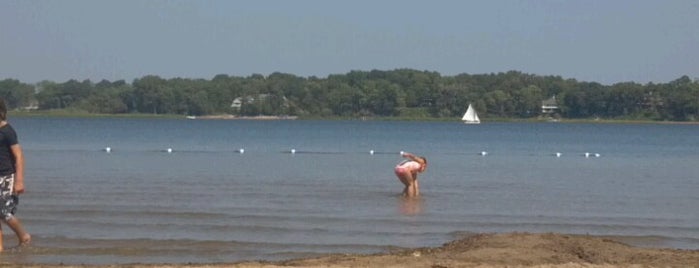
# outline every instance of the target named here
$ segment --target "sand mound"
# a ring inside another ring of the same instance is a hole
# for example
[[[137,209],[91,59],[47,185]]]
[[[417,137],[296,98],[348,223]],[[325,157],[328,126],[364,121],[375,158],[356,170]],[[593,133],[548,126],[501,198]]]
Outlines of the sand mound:
[[[486,267],[516,267],[529,266],[552,267],[631,267],[635,265],[646,267],[699,267],[699,251],[634,248],[621,243],[600,237],[575,235],[509,233],[507,234],[481,234],[454,241],[437,248],[423,248],[403,251],[390,254],[379,254],[366,256],[348,255],[334,255],[313,259],[297,260],[280,263],[284,265],[318,267],[329,265],[333,267]]]
[[[232,264],[203,264],[199,265],[183,264],[162,264],[158,265],[142,264],[99,266],[28,265],[4,264],[0,262],[2,267],[12,268],[27,267],[33,268],[46,267],[60,267],[64,268],[81,267],[120,267],[143,268],[194,267],[200,268],[213,267],[262,268],[285,267],[428,267],[432,268],[455,267],[546,267],[570,268],[585,267],[699,267],[699,250],[650,249],[633,247],[602,237],[578,235],[511,233],[505,234],[478,234],[454,241],[437,248],[423,248],[404,250],[388,253],[368,255],[344,254],[334,254],[321,257],[277,262],[247,262]]]

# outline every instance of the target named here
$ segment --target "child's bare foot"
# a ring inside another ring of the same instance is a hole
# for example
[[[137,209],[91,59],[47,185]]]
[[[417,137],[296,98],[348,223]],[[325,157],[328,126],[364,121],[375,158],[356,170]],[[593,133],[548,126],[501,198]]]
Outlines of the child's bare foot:
[[[31,240],[31,235],[26,233],[20,241],[18,246],[22,247],[24,246],[28,246],[30,244]]]

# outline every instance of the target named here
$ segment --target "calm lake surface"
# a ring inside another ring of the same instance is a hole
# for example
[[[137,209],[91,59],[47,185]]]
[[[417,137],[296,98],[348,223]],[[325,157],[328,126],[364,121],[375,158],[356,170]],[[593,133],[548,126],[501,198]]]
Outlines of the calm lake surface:
[[[377,253],[403,247],[435,246],[477,232],[554,232],[611,236],[638,246],[699,249],[699,125],[631,124],[502,123],[464,124],[457,122],[293,121],[128,119],[11,118],[10,122],[17,131],[26,156],[26,194],[21,197],[18,215],[34,238],[33,247],[0,255],[0,262],[23,263],[76,264],[226,262],[249,260],[276,260],[313,256],[325,253]],[[428,157],[429,169],[420,175],[422,199],[409,201],[398,197],[403,188],[393,173],[393,166],[401,160],[400,150]],[[17,240],[5,226],[5,247],[13,245]]]

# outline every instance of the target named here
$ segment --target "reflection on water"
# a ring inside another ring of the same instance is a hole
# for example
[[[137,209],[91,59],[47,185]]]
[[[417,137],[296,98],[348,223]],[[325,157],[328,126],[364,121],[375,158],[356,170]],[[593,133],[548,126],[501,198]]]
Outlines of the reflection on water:
[[[409,216],[415,216],[421,214],[423,211],[423,201],[422,197],[405,197],[401,196],[398,203],[399,207],[399,211],[402,215]]]

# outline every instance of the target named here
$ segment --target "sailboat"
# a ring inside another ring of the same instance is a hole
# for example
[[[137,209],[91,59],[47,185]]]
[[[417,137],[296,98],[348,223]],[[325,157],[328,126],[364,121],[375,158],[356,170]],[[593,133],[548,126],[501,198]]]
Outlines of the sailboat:
[[[473,105],[469,104],[468,108],[463,117],[462,116],[462,121],[466,124],[480,124],[480,120],[475,110],[472,106]]]

